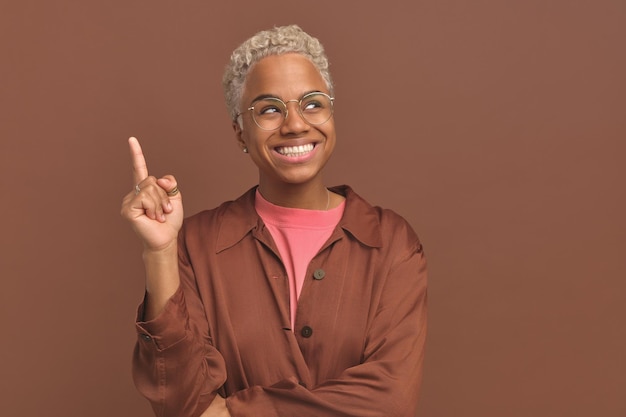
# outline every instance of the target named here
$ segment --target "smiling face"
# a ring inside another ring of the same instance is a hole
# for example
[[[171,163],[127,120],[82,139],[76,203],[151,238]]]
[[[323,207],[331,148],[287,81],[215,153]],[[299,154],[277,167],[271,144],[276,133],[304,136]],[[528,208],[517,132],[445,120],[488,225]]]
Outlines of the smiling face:
[[[307,124],[298,111],[298,102],[306,93],[317,92],[329,93],[327,86],[316,67],[304,56],[293,53],[288,54],[269,56],[256,63],[247,75],[240,107],[242,127],[234,121],[233,126],[237,140],[242,148],[247,148],[250,156],[259,169],[259,187],[269,193],[276,193],[286,186],[303,185],[322,185],[321,171],[331,156],[336,141],[333,117],[319,125]],[[262,129],[254,122],[251,111],[246,110],[260,98],[269,96],[278,98],[287,104],[288,116],[278,129],[269,131]]]

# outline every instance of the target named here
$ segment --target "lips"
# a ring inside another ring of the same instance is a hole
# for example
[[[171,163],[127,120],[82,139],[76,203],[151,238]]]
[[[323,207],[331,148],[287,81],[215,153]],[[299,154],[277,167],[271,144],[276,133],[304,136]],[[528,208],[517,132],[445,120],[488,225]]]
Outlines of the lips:
[[[279,147],[275,148],[276,152],[282,155],[289,157],[298,157],[303,156],[309,153],[316,147],[312,144],[308,144],[304,145],[285,147]]]

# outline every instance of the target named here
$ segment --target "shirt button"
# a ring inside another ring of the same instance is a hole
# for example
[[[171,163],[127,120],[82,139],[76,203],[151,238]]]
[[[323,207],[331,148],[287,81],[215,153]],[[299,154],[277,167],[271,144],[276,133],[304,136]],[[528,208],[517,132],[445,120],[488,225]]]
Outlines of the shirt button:
[[[314,271],[313,275],[314,279],[318,280],[322,280],[325,276],[325,271],[322,269],[318,269]]]
[[[151,336],[147,334],[140,334],[140,336],[143,340],[147,342],[150,341],[151,341]]]
[[[304,326],[301,330],[301,333],[302,337],[307,338],[311,337],[313,330],[312,328],[308,326]]]

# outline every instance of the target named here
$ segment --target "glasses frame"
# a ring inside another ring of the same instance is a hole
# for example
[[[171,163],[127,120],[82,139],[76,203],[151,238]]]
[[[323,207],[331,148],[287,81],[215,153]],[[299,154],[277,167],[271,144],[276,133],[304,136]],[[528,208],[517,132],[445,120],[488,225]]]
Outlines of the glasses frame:
[[[287,119],[289,112],[287,105],[289,102],[298,102],[297,111],[303,121],[309,125],[316,126],[322,125],[332,118],[334,111],[334,98],[324,92],[316,91],[315,92],[311,92],[304,95],[299,99],[293,99],[285,101],[277,97],[265,97],[252,103],[253,105],[245,109],[250,112],[254,111],[255,106],[258,101],[270,99],[282,103],[285,111],[284,116],[281,122],[277,127],[270,129],[264,128],[259,124],[254,116],[254,113],[251,114],[252,119],[259,128],[266,131],[272,131],[280,129]],[[328,98],[330,102],[330,113],[328,118],[322,122],[318,123],[310,123],[304,115],[303,115],[301,107],[302,103],[305,99],[315,95],[322,95]],[[240,112],[237,117],[243,115]]]

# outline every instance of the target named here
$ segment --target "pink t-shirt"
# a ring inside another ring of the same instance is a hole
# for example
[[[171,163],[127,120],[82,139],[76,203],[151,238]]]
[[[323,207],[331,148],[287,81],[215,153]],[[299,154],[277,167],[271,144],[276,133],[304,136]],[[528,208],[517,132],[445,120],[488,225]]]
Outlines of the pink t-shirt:
[[[297,301],[300,295],[309,263],[328,239],[341,218],[345,207],[345,201],[337,207],[326,211],[282,207],[273,204],[264,199],[257,189],[255,201],[255,209],[264,222],[271,234],[277,246],[288,275],[290,291],[290,303],[291,323],[293,328],[297,309]]]

